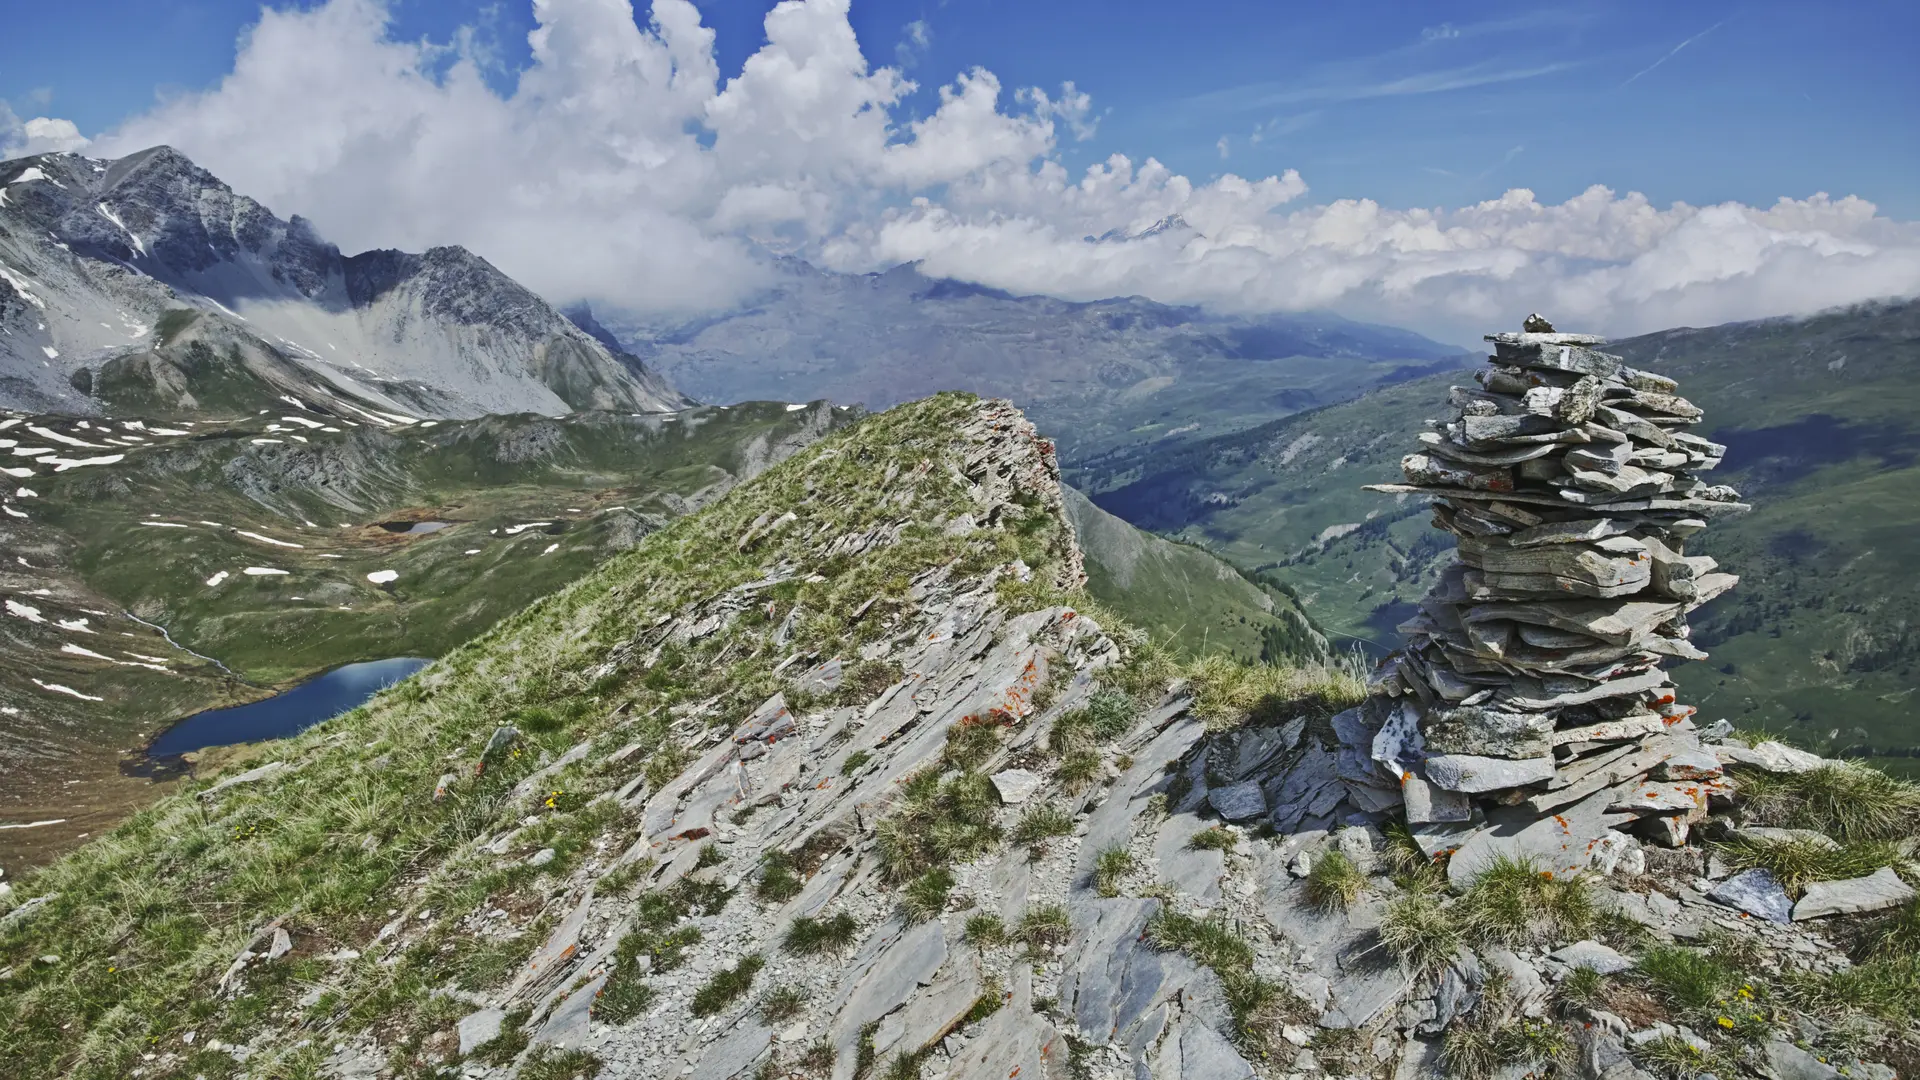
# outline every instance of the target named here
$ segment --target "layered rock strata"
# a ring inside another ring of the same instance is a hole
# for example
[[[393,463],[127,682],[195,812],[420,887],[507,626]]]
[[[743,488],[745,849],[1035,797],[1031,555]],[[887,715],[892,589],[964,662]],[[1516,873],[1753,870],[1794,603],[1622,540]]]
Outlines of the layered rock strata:
[[[1429,853],[1453,850],[1452,874],[1465,881],[1496,854],[1521,854],[1569,872],[1620,858],[1629,832],[1667,847],[1681,845],[1715,800],[1731,795],[1718,760],[1704,749],[1663,665],[1707,655],[1690,642],[1686,615],[1738,582],[1688,545],[1714,518],[1746,510],[1733,489],[1697,478],[1720,463],[1725,447],[1691,433],[1703,411],[1679,395],[1674,379],[1628,367],[1590,335],[1558,333],[1534,315],[1523,332],[1488,335],[1495,349],[1475,388],[1451,388],[1452,417],[1420,436],[1421,447],[1402,460],[1406,483],[1369,486],[1371,491],[1432,498],[1434,526],[1455,535],[1458,554],[1413,618],[1399,626],[1407,644],[1374,672],[1368,703],[1335,721],[1344,745],[1338,768],[1356,802],[1377,813],[1399,804]]]

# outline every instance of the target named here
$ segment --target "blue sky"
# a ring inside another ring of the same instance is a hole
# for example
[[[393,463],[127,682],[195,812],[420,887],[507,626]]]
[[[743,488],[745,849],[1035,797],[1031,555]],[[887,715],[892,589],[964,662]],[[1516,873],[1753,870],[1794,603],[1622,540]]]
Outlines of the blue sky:
[[[917,262],[926,273],[1076,300],[1131,295],[1238,311],[1329,309],[1462,341],[1534,309],[1601,334],[1732,321],[1920,292],[1920,72],[1908,57],[1920,36],[1920,4],[1879,0],[1822,5],[1709,0],[1544,5],[1215,0],[1185,5],[1053,0],[658,0],[635,22],[625,0],[334,0],[264,7],[247,0],[0,1],[0,154],[83,148],[108,157],[166,142],[282,215],[302,214],[345,250],[463,244],[545,295],[639,313],[705,311],[742,302],[768,282],[770,251],[853,273]]]
[[[1228,169],[1250,176],[1298,168],[1318,198],[1371,197],[1391,206],[1462,205],[1520,185],[1556,202],[1594,183],[1644,192],[1657,204],[1733,200],[1762,205],[1781,195],[1856,193],[1895,218],[1920,218],[1920,73],[1910,54],[1920,35],[1920,4],[1859,0],[1837,5],[1726,3],[1519,4],[1211,2],[1182,5],[1080,0],[855,1],[851,19],[870,61],[900,64],[921,84],[908,110],[931,110],[938,85],[979,64],[1010,86],[1077,83],[1102,117],[1094,139],[1062,143],[1061,160],[1078,166],[1116,151],[1157,158],[1197,180]],[[23,117],[44,113],[73,119],[89,136],[151,106],[157,95],[209,87],[232,67],[236,38],[261,7],[250,0],[96,0],[57,4],[11,1],[0,40],[0,95]],[[526,61],[530,5],[512,0],[398,0],[395,36],[445,41],[460,25],[480,25],[510,70]],[[722,75],[732,75],[764,39],[762,0],[700,0],[704,20],[717,30]]]

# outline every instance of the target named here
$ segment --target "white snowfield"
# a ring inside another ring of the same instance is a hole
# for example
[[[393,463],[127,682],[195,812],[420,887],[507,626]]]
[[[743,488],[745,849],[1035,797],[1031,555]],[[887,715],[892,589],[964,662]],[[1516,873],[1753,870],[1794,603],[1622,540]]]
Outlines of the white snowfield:
[[[389,583],[397,579],[399,575],[397,571],[389,569],[372,571],[366,575],[367,580],[376,584],[382,584]]]
[[[209,587],[216,587],[229,577],[229,572],[222,569],[206,580],[205,584]]]
[[[249,531],[236,529],[237,535],[272,545],[290,548],[304,548],[303,544],[280,540]]]
[[[286,570],[274,568],[258,567],[245,567],[241,573],[251,576],[283,576],[290,573]]]

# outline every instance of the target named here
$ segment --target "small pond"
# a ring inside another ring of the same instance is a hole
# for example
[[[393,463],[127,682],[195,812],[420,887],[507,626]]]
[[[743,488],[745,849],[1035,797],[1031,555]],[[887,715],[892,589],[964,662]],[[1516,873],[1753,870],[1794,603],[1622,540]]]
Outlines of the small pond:
[[[439,521],[421,521],[415,522],[395,521],[393,522],[380,522],[380,527],[391,533],[410,535],[429,534],[451,526],[454,523]]]
[[[345,665],[267,699],[239,706],[205,711],[185,718],[163,732],[147,749],[148,758],[166,758],[209,747],[286,737],[362,704],[377,692],[405,678],[432,662],[423,658],[401,657]]]

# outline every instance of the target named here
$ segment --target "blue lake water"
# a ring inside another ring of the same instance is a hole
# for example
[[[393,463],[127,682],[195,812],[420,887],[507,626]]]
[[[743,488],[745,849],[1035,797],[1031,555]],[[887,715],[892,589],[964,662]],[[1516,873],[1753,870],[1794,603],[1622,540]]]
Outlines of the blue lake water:
[[[358,706],[379,691],[411,675],[432,661],[420,658],[403,657],[345,665],[267,699],[240,706],[205,711],[188,717],[163,732],[148,749],[148,758],[170,757],[209,747],[287,737]]]

